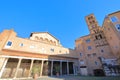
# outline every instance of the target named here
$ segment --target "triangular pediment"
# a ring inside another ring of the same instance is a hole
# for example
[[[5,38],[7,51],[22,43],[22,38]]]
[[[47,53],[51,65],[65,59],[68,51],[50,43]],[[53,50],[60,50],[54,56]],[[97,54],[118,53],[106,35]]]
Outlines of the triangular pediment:
[[[59,40],[52,35],[48,32],[33,32],[32,34],[31,32],[30,39],[32,40],[39,41],[47,43],[51,43],[50,44],[52,43],[58,45],[59,45]]]

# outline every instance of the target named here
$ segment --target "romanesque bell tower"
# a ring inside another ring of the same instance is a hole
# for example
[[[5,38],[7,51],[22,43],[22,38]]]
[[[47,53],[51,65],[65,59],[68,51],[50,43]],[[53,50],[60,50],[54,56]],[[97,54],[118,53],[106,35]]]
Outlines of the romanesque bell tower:
[[[89,14],[91,15],[86,16],[86,20],[90,33],[90,34],[94,34],[98,32],[99,28],[98,22],[96,20],[94,15],[93,14]]]
[[[102,28],[99,26],[97,21],[94,15],[95,14],[91,14],[87,16],[86,15],[86,20],[90,33],[91,37],[95,43],[96,47],[100,47],[103,46],[108,45],[108,44],[104,35]]]

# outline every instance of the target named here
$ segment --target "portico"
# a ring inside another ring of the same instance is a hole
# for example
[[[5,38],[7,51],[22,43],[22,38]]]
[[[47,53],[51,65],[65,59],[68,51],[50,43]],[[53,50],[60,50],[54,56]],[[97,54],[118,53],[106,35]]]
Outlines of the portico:
[[[55,76],[56,74],[56,67],[58,66],[60,67],[59,72],[60,76],[65,75],[74,74],[72,75],[76,74],[74,72],[74,68],[73,66],[74,62],[69,60],[65,60],[59,59],[61,60],[55,59],[51,59],[35,58],[28,57],[12,56],[8,56],[4,55],[0,57],[1,58],[5,58],[4,64],[1,69],[0,74],[0,78],[23,78],[23,77],[27,78],[32,77],[32,69],[34,65],[38,65],[40,69],[39,76],[39,77],[42,76]]]

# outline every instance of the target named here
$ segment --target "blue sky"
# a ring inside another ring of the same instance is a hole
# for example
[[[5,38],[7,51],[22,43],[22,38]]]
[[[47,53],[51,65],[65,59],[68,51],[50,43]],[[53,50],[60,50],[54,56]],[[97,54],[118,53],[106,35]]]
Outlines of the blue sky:
[[[1,32],[6,29],[14,29],[19,37],[28,38],[31,32],[40,32],[47,31],[49,32],[58,39],[60,40],[61,44],[65,47],[70,48],[74,48],[75,44],[75,39],[76,39],[82,36],[89,34],[88,28],[85,21],[85,16],[87,16],[89,14],[94,13],[100,25],[102,25],[103,20],[106,15],[113,12],[120,10],[120,0],[1,0],[0,3],[0,32]]]

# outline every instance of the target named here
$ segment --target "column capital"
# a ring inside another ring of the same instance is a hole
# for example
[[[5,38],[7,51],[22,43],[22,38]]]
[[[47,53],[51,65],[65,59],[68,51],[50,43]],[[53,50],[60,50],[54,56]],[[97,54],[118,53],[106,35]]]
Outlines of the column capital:
[[[53,62],[54,62],[54,60],[50,60]]]
[[[22,60],[24,58],[18,58],[18,60]]]
[[[60,60],[60,62],[63,62],[63,60]]]
[[[34,61],[36,59],[31,59],[31,62],[33,60]]]
[[[70,62],[68,59],[67,62]]]
[[[46,60],[40,60],[44,62],[44,61],[48,61]]]

